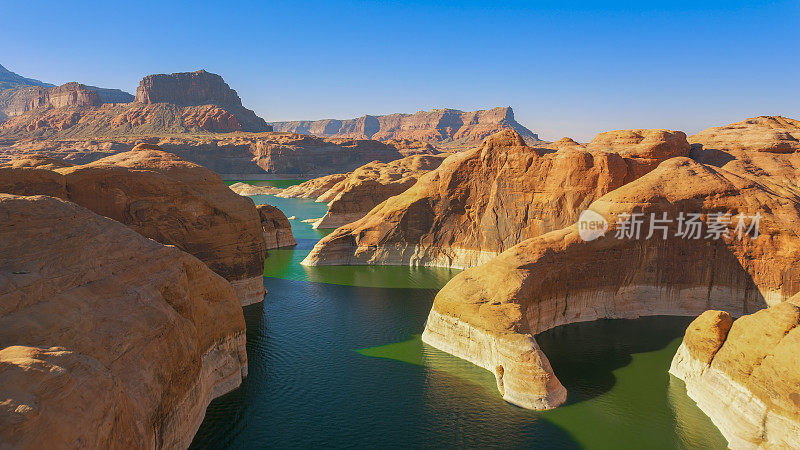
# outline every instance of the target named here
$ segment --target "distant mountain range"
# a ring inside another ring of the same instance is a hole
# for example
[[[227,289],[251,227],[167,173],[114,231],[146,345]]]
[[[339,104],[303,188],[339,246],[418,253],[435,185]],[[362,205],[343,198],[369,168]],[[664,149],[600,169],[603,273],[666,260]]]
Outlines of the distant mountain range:
[[[510,128],[516,130],[530,145],[541,141],[537,135],[516,121],[511,107],[498,107],[493,109],[468,112],[451,109],[437,109],[409,114],[400,113],[378,116],[368,115],[348,120],[330,119],[307,121],[272,122],[273,130],[327,137],[335,137],[355,139],[371,139],[383,141],[409,139],[431,143],[443,149],[458,150],[476,146],[486,137],[502,129]]]

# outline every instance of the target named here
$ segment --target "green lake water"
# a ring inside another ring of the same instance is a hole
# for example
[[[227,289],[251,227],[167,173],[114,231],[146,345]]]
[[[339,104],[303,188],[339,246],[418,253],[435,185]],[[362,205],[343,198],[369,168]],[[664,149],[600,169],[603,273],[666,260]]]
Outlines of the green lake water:
[[[191,447],[196,448],[307,448],[311,447],[422,448],[664,448],[726,448],[725,439],[687,396],[682,382],[666,373],[689,319],[677,317],[652,317],[635,320],[604,320],[558,327],[536,337],[569,394],[566,406],[540,413],[515,407],[500,399],[492,373],[421,343],[420,335],[435,294],[457,271],[444,269],[377,266],[303,267],[299,263],[326,231],[314,229],[299,220],[322,217],[327,206],[309,200],[254,196],[255,203],[270,203],[299,219],[291,222],[298,246],[287,249],[270,250],[265,265],[265,302],[245,307],[249,374],[240,388],[213,401]]]

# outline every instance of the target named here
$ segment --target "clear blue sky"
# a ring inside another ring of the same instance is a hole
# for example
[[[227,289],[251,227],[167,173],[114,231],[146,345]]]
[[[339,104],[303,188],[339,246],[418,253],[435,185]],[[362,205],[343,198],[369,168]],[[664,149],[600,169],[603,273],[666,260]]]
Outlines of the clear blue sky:
[[[249,107],[267,120],[341,118],[448,107],[469,110],[511,105],[522,123],[548,140],[568,136],[585,141],[604,130],[630,128],[671,128],[692,132],[762,114],[781,114],[800,119],[800,1],[701,1],[389,2],[382,1],[288,2],[71,2],[3,1],[0,7],[0,64],[22,75],[54,83],[75,81],[134,92],[140,78],[147,74],[205,69],[222,75]]]

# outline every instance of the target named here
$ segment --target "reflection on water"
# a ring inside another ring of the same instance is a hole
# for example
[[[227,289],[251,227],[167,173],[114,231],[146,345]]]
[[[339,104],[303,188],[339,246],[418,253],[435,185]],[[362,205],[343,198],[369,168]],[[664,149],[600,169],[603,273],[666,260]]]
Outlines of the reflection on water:
[[[600,321],[555,328],[536,337],[570,393],[567,406],[551,411],[538,412],[521,409],[501,400],[491,373],[422,343],[419,337],[437,289],[456,272],[438,269],[399,267],[339,267],[305,268],[298,264],[323,233],[295,220],[292,226],[300,244],[292,249],[270,250],[265,269],[265,285],[269,292],[264,303],[245,307],[250,375],[239,389],[212,402],[192,446],[196,448],[318,447],[438,448],[442,447],[651,448],[725,448],[725,440],[666,371],[688,320],[684,318],[657,317],[628,321]],[[322,216],[325,206],[312,201],[258,196],[256,202],[266,201],[301,219]]]

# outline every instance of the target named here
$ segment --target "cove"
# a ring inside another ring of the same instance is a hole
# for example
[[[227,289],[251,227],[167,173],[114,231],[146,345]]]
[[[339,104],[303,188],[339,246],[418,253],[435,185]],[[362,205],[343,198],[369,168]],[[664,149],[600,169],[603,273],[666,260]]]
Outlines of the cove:
[[[539,412],[522,409],[504,402],[498,395],[492,373],[421,343],[419,338],[436,292],[458,271],[435,268],[385,267],[305,267],[298,264],[327,231],[315,230],[301,220],[323,216],[327,206],[310,200],[255,196],[256,203],[270,203],[299,219],[291,221],[298,245],[291,249],[270,250],[265,265],[265,286],[269,292],[263,303],[245,307],[249,375],[240,388],[212,402],[191,447],[195,448],[332,447],[429,448],[456,447],[619,448],[726,448],[726,442],[707,417],[687,397],[682,382],[666,372],[690,318],[652,317],[635,320],[606,320],[562,326],[536,336],[569,394],[568,403],[557,410]]]

